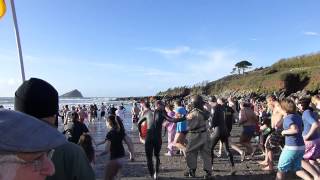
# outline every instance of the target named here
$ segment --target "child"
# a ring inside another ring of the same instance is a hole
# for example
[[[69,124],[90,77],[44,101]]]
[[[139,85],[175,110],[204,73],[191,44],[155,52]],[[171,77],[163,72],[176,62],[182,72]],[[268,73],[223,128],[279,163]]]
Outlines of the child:
[[[278,171],[276,176],[276,180],[283,180],[286,172],[293,171],[297,173],[295,174],[303,179],[312,179],[306,172],[301,169],[301,161],[303,157],[305,149],[304,142],[302,135],[303,127],[303,122],[301,116],[296,114],[296,105],[291,99],[285,99],[280,102],[281,109],[279,110],[284,117],[283,122],[283,130],[281,133],[285,138],[285,145],[283,149],[279,158],[278,165]]]
[[[90,163],[92,167],[94,166],[95,162],[95,153],[92,143],[92,139],[90,135],[88,134],[83,134],[82,136],[81,134],[78,144],[79,145],[83,148]]]
[[[186,140],[187,128],[187,120],[179,122],[176,125],[176,131],[174,139],[174,146],[181,150],[182,152],[184,157],[186,157],[186,152],[185,154],[186,149],[186,145],[185,145]],[[186,115],[187,114],[187,110],[182,106],[181,101],[177,100],[174,104],[175,108],[175,116],[178,118],[180,118]]]
[[[107,118],[107,125],[110,129],[110,130],[106,136],[105,140],[96,145],[100,145],[106,143],[106,153],[110,153],[110,159],[106,166],[105,173],[105,180],[113,180],[121,169],[123,165],[125,160],[124,159],[125,153],[124,148],[122,142],[124,140],[125,134],[124,127],[120,126],[116,116],[112,115]]]

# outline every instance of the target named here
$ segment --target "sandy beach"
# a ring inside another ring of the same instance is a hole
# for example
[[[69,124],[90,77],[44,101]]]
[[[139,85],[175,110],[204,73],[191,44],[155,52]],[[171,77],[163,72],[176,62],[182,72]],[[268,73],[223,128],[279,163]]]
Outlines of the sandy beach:
[[[264,159],[259,150],[251,160],[240,161],[240,156],[235,151],[231,150],[234,155],[236,175],[230,175],[230,168],[228,160],[225,156],[221,158],[215,158],[214,161],[213,179],[232,180],[244,179],[251,180],[266,180],[275,179],[275,172],[270,172],[262,171],[260,165],[256,162]],[[144,151],[144,145],[139,142],[138,133],[129,131],[127,133],[130,135],[134,143],[136,154],[135,162],[127,162],[122,171],[121,179],[129,180],[150,179],[148,173],[146,163],[146,159]],[[163,156],[167,149],[167,139],[165,135],[163,142],[161,153],[161,162],[159,179],[169,179],[174,180],[191,179],[193,178],[185,178],[183,175],[186,167],[186,163],[183,156],[175,156],[171,157]],[[104,147],[103,145],[96,148],[96,158],[95,171],[97,180],[102,180],[104,171],[105,163],[108,159],[107,155],[102,156],[98,155],[103,151]],[[96,142],[102,141],[107,133],[104,121],[96,121],[93,123],[89,124],[89,128]],[[235,124],[232,131],[232,142],[237,142],[239,133],[241,129]],[[202,167],[202,161],[199,157],[198,164],[198,168],[196,174],[198,177],[194,179],[202,179],[203,174]],[[291,179],[299,179],[294,175],[289,175]],[[275,159],[278,159],[278,152]],[[276,168],[277,160],[275,163],[275,170]],[[129,159],[128,153],[126,158]],[[126,145],[123,146],[127,149]]]

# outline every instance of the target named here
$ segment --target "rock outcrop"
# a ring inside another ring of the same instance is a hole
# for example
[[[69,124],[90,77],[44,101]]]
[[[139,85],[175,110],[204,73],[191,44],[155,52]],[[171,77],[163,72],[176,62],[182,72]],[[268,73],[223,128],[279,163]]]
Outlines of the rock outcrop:
[[[83,96],[81,92],[79,90],[75,89],[76,90],[73,90],[60,96],[60,97],[67,98],[83,98]]]

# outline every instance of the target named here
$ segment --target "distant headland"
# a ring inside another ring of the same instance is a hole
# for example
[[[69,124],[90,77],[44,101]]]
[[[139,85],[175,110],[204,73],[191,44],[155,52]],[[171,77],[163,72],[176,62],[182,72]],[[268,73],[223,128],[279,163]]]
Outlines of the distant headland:
[[[59,97],[66,98],[83,98],[83,96],[81,92],[79,90],[75,89],[76,90],[73,90],[62,95]]]

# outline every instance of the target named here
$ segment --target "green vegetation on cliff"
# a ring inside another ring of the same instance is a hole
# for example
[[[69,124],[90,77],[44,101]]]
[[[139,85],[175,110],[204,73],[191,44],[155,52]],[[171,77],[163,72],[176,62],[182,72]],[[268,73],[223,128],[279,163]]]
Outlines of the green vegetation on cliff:
[[[208,95],[219,94],[231,94],[237,92],[241,92],[241,94],[256,93],[270,93],[276,91],[284,90],[289,93],[304,89],[313,92],[320,89],[320,53],[316,53],[314,54],[304,55],[286,59],[281,59],[276,63],[269,67],[263,68],[259,68],[241,75],[230,75],[208,83],[206,85],[190,87],[181,87],[171,88],[166,91],[157,93],[160,96],[185,96],[189,94],[204,94]]]

